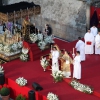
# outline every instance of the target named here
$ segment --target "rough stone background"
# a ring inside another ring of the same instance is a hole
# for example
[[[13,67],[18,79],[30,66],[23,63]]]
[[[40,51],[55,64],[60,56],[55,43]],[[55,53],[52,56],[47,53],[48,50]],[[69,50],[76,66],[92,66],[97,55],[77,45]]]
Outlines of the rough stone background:
[[[37,27],[41,29],[42,30],[44,29],[44,25],[47,24],[48,24],[52,27],[53,33],[56,36],[64,39],[70,41],[76,40],[78,37],[79,36],[83,37],[86,31],[86,4],[81,1],[75,0],[3,0],[4,4],[9,4],[16,3],[22,1],[34,2],[35,4],[39,4],[41,7],[41,14],[36,16],[31,17],[31,22],[33,23],[35,22]]]

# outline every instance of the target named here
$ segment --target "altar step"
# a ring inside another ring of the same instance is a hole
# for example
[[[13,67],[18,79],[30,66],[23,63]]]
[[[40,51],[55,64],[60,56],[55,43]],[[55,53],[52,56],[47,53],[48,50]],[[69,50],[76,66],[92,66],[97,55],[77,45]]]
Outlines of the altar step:
[[[41,50],[40,49],[36,43],[32,43],[32,44],[26,42],[22,43],[24,44],[24,47],[29,48],[29,51],[30,61],[32,61],[40,59],[40,57],[44,55],[49,54],[50,50],[51,49]]]

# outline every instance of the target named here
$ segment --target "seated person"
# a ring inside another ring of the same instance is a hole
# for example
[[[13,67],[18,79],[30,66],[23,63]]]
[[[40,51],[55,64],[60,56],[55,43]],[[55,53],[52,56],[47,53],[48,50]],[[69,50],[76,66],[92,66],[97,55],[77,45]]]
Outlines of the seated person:
[[[73,63],[72,59],[65,50],[64,52],[60,60],[61,60],[61,69],[63,72],[64,77],[69,78],[70,78],[71,74],[70,65],[71,64]]]

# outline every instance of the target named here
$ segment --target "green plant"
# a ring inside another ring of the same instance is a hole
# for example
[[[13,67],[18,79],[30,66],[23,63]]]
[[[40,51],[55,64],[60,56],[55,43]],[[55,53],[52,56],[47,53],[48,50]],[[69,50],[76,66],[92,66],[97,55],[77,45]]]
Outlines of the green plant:
[[[2,87],[0,91],[1,96],[8,96],[10,93],[10,89],[6,87]]]
[[[16,97],[16,100],[26,100],[26,98],[20,94]]]

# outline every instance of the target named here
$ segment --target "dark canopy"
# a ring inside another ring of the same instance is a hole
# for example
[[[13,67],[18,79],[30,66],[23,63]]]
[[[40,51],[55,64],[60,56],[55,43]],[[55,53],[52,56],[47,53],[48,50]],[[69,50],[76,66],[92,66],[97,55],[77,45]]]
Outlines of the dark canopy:
[[[24,10],[25,9],[35,7],[39,7],[39,5],[37,5],[32,2],[31,3],[25,2],[19,2],[21,3],[17,3],[9,5],[0,6],[0,12],[5,13],[11,13],[15,11],[20,11],[20,9]]]
[[[31,3],[25,2],[19,2],[21,3],[17,3],[8,5],[0,6],[0,20],[5,21],[11,21],[16,20],[20,18],[25,18],[27,16],[32,16],[33,14],[37,15],[35,14],[40,14],[41,10],[39,5],[37,5],[32,2]]]

